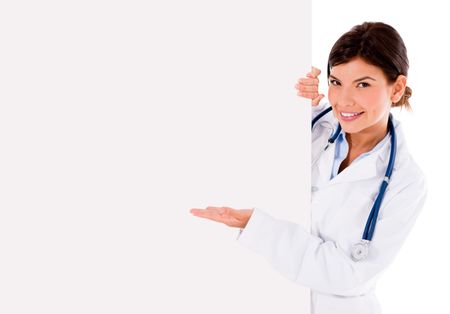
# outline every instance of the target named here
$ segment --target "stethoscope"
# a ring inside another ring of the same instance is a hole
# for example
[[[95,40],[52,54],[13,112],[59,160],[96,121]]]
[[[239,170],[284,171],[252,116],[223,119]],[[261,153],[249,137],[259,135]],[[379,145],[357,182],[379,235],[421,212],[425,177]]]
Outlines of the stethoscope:
[[[397,143],[396,138],[396,134],[392,119],[392,115],[390,112],[389,117],[388,126],[391,137],[391,146],[389,162],[387,168],[384,179],[381,185],[380,190],[371,210],[365,227],[362,239],[359,243],[354,244],[352,248],[352,257],[354,261],[360,261],[368,256],[369,244],[372,239],[376,224],[376,222],[381,203],[390,180],[396,156]],[[341,126],[338,122],[338,127],[334,134],[328,139],[328,143],[324,149],[325,152],[329,145],[334,143],[341,131]],[[323,111],[312,120],[312,128],[319,119],[332,110],[332,106]]]

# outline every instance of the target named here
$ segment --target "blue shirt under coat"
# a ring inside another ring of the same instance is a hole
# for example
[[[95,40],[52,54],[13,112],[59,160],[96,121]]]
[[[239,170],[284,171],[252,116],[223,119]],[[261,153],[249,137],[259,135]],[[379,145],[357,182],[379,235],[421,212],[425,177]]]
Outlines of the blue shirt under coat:
[[[337,138],[335,142],[336,144],[335,154],[333,163],[332,172],[330,178],[330,180],[334,178],[338,173],[339,168],[342,162],[348,155],[349,146],[343,128]],[[390,134],[389,132],[382,141],[381,141],[370,151],[362,154],[352,161],[352,163],[356,162],[356,161],[365,157],[372,153],[373,153],[380,149],[383,144],[390,139]]]

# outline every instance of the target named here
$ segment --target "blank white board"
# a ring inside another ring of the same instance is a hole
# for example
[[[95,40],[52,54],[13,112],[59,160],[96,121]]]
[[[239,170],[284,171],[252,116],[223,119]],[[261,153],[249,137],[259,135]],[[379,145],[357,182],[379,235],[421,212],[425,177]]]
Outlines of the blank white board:
[[[282,278],[261,258],[239,246],[235,240],[238,230],[192,216],[188,209],[210,206],[228,206],[236,209],[258,207],[277,217],[295,221],[309,228],[310,158],[310,104],[296,95],[295,82],[310,70],[311,21],[309,1],[262,2],[258,1],[106,1],[92,0],[72,2],[42,1],[22,1],[1,5],[0,143],[0,313],[309,313],[309,290]]]

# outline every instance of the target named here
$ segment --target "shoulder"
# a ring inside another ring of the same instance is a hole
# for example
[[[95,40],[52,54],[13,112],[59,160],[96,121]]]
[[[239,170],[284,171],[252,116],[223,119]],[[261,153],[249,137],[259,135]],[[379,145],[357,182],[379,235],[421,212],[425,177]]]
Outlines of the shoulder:
[[[312,142],[323,136],[327,136],[335,130],[338,122],[338,121],[331,110],[323,116],[317,121],[312,129]],[[323,99],[322,99],[320,103],[316,106],[312,106],[311,113],[311,121],[315,119],[318,115],[331,106],[329,102]]]
[[[391,203],[399,204],[406,209],[409,204],[424,204],[428,189],[427,178],[424,172],[414,159],[408,148],[407,141],[400,121],[394,119],[394,123],[397,136],[397,153],[392,176],[386,191],[386,195],[383,204],[388,205]],[[420,210],[422,206],[415,206],[416,210]],[[397,208],[396,211],[401,212],[401,208]]]
[[[311,109],[311,120],[312,120],[325,110],[330,107],[331,107],[331,105],[328,100],[322,99],[318,105],[316,106],[312,106]],[[330,124],[334,124],[337,120],[334,116],[333,112],[331,111],[330,111],[319,119],[316,124],[317,125]]]
[[[396,161],[394,165],[394,171],[392,175],[393,180],[395,175],[396,182],[400,183],[405,186],[412,184],[416,182],[420,182],[425,185],[427,180],[424,172],[420,166],[418,165],[413,156],[410,152],[408,146],[407,140],[403,130],[402,122],[394,119],[394,123],[397,137],[397,156]]]

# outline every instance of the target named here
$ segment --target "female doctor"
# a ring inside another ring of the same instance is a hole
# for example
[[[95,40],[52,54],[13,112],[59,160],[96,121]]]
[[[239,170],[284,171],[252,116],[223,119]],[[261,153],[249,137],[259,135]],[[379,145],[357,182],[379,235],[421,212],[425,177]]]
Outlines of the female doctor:
[[[216,221],[240,229],[237,241],[267,259],[275,269],[290,280],[311,289],[311,311],[315,314],[358,314],[381,313],[381,308],[375,295],[376,280],[392,262],[404,243],[424,204],[427,192],[425,176],[409,153],[401,124],[389,111],[394,107],[410,107],[408,100],[412,90],[407,86],[408,58],[404,42],[396,30],[389,25],[378,22],[366,22],[355,26],[336,41],[329,54],[327,74],[329,103],[320,100],[325,96],[318,93],[318,76],[321,71],[315,68],[295,86],[300,96],[312,99],[312,162],[311,233],[298,224],[274,218],[258,208],[246,209],[235,209],[228,207],[191,208],[192,215]]]

